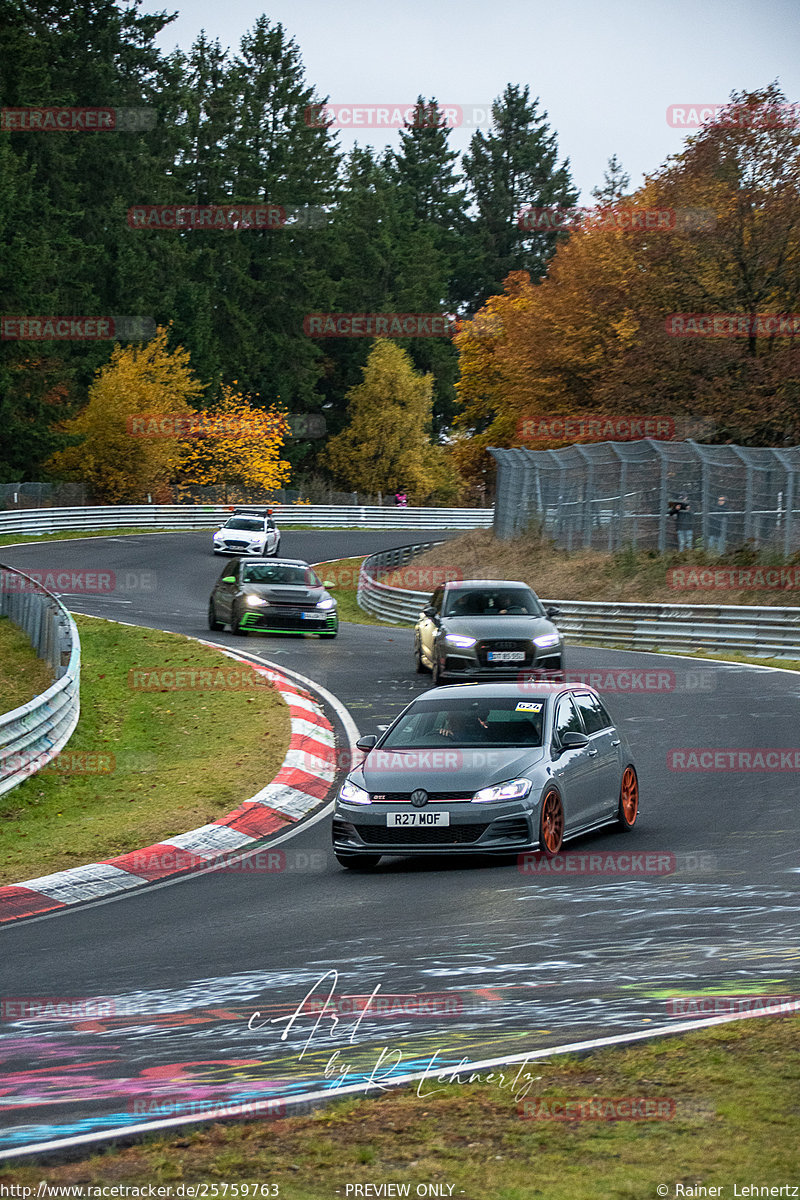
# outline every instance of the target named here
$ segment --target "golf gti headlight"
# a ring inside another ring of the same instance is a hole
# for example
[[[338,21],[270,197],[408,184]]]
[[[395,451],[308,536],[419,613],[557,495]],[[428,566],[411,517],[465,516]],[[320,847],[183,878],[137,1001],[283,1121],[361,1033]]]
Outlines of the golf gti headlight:
[[[317,609],[329,611],[334,608],[336,603],[334,599],[330,597],[319,601],[316,605]]]
[[[532,786],[531,780],[523,777],[497,785],[481,789],[473,795],[473,802],[483,802],[500,801],[523,798],[527,795]]]
[[[445,641],[449,644],[456,647],[465,649],[474,647],[476,643],[476,638],[454,634],[446,634]]]
[[[560,635],[555,633],[551,634],[544,634],[534,638],[533,640],[535,645],[541,648],[546,648],[556,646],[560,641]]]
[[[247,594],[245,599],[247,604],[250,606],[262,606],[267,604],[267,602],[263,597],[256,594]]]
[[[364,804],[370,804],[371,801],[369,793],[356,785],[346,778],[339,791],[339,799],[347,803]]]

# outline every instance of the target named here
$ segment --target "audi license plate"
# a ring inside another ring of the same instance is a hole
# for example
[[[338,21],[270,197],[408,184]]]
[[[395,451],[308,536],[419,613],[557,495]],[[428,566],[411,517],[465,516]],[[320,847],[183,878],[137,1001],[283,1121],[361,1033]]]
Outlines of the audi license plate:
[[[491,663],[501,663],[524,662],[525,658],[525,651],[489,651],[487,654],[487,660]]]
[[[393,827],[450,826],[450,813],[446,811],[414,811],[412,812],[396,812],[387,814],[387,826]]]
[[[327,616],[323,613],[305,612],[301,612],[300,615],[301,619],[310,620],[325,620]]]

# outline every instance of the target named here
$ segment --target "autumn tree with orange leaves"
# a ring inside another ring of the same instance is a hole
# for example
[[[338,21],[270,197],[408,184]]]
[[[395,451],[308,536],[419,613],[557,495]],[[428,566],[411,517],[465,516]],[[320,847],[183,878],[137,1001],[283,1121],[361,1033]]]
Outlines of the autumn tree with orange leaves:
[[[283,486],[290,477],[290,464],[281,457],[281,451],[290,428],[286,412],[275,405],[267,409],[255,407],[251,398],[231,386],[223,386],[220,400],[213,407],[197,413],[192,421],[193,435],[179,443],[176,471],[179,492],[184,496],[197,487],[215,486],[224,490],[242,488],[267,492]]]
[[[474,483],[484,477],[491,463],[485,447],[519,445],[546,448],[559,442],[525,442],[522,421],[560,416],[649,416],[673,419],[680,433],[700,417],[713,426],[713,440],[776,446],[800,441],[800,371],[796,337],[670,336],[672,314],[792,314],[800,310],[800,130],[776,84],[757,92],[734,94],[727,111],[688,140],[684,152],[667,162],[632,198],[618,200],[610,211],[657,210],[673,214],[670,229],[625,228],[622,219],[587,221],[559,246],[545,280],[534,287],[524,271],[510,274],[503,289],[455,337],[460,354],[459,411],[453,455],[463,475]]]

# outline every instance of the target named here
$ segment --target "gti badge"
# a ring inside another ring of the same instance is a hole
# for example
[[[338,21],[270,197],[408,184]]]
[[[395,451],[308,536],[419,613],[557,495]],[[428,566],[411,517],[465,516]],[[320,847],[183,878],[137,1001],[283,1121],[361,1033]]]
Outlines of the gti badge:
[[[411,801],[414,806],[418,808],[424,807],[428,802],[428,794],[426,790],[422,789],[417,789],[411,793]]]

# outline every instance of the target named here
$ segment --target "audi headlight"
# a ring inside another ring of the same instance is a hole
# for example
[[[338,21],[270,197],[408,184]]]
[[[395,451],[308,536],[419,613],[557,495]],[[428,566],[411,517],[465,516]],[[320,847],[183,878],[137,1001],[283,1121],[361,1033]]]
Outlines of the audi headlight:
[[[473,795],[473,802],[489,802],[523,798],[527,795],[533,785],[529,779],[523,777],[497,785],[481,789]]]
[[[262,596],[255,594],[247,594],[244,601],[250,606],[262,606],[268,603]]]
[[[533,640],[535,645],[541,648],[547,648],[559,644],[560,640],[560,635],[556,633],[551,634],[544,634],[534,638]]]
[[[449,644],[456,647],[465,649],[474,647],[477,639],[473,637],[469,637],[455,634],[446,634],[445,641]]]
[[[316,605],[317,609],[329,611],[335,607],[336,602],[333,598],[329,597],[319,601]]]
[[[370,804],[371,801],[369,793],[356,785],[346,778],[339,791],[339,799],[347,803],[364,804]]]

